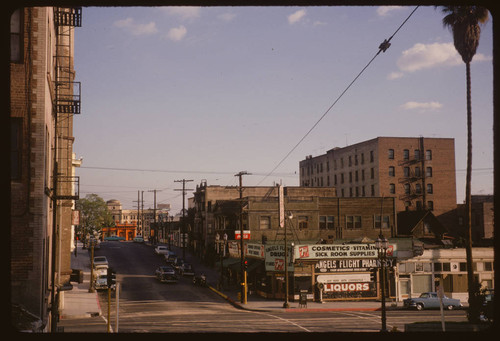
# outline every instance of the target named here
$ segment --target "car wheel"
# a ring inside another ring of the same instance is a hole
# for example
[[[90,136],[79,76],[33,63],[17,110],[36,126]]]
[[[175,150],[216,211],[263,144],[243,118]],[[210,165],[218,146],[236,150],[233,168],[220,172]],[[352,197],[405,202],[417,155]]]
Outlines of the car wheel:
[[[420,311],[423,310],[424,307],[423,304],[419,303],[416,305],[416,309]]]

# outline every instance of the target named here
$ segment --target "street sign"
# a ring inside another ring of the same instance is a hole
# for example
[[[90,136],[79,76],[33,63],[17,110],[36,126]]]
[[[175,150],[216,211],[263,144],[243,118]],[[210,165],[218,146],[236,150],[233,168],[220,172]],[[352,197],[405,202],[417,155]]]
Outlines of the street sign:
[[[249,240],[251,235],[250,230],[244,230],[243,233],[243,240]],[[235,238],[236,240],[240,240],[241,238],[241,231],[235,231]]]

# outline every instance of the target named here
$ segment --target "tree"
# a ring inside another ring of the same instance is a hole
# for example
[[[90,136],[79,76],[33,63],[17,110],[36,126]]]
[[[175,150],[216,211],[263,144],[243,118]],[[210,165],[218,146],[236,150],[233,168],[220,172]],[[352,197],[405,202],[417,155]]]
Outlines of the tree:
[[[465,204],[466,214],[466,250],[467,266],[469,305],[469,322],[475,322],[479,321],[478,285],[475,281],[473,272],[472,249],[471,212],[471,179],[472,157],[472,121],[471,98],[471,85],[470,64],[476,52],[479,42],[481,30],[479,25],[485,23],[489,17],[487,9],[479,6],[442,6],[442,13],[446,15],[442,20],[444,27],[451,29],[453,35],[454,45],[457,51],[466,65],[466,85],[467,107],[467,159],[466,182],[466,200]]]
[[[110,227],[114,226],[114,222],[111,213],[108,209],[106,204],[104,200],[96,194],[88,194],[85,198],[79,199],[76,204],[76,208],[80,211],[81,223],[84,230],[92,235],[95,232],[100,232],[103,227]]]

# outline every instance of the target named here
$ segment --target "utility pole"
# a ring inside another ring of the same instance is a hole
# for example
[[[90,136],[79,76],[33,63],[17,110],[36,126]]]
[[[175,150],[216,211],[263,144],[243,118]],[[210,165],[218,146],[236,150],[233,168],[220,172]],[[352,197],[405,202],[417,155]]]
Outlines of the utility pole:
[[[247,302],[247,273],[245,267],[245,263],[244,246],[243,237],[244,233],[243,226],[243,202],[242,197],[243,199],[242,191],[243,193],[242,180],[242,176],[251,174],[246,171],[241,171],[234,175],[239,177],[239,188],[240,210],[240,215],[239,219],[240,225],[240,244],[241,266],[242,281],[241,286],[241,303],[246,304]]]
[[[136,231],[136,235],[140,233],[142,237],[142,232],[139,225],[140,209],[140,191],[138,191],[138,200],[133,202],[137,202],[137,220],[136,218],[137,224]]]
[[[182,182],[183,186],[182,191],[183,198],[182,205],[182,216],[183,220],[182,227],[181,239],[183,254],[183,258],[185,261],[185,250],[187,238],[186,239],[186,235],[185,208],[185,198],[186,190],[193,190],[191,189],[186,189],[185,187],[185,183],[187,182],[191,182],[194,180],[189,180],[183,179],[181,180],[174,180],[174,182]],[[182,189],[173,189],[176,191],[180,191]]]
[[[157,231],[156,208],[156,195],[157,191],[160,192],[162,191],[160,190],[153,189],[155,190],[150,190],[147,192],[154,192],[154,205],[153,209],[154,227],[154,234],[153,239],[156,243],[158,241],[157,232],[159,231]]]

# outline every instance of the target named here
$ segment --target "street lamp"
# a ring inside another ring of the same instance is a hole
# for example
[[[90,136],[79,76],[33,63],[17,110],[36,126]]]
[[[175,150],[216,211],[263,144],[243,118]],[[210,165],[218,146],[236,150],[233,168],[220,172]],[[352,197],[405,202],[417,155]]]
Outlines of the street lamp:
[[[386,281],[385,274],[385,263],[387,254],[387,250],[389,246],[388,241],[381,233],[380,234],[375,242],[375,246],[377,249],[380,262],[381,276],[381,295],[382,313],[381,317],[382,321],[382,325],[381,332],[387,332],[386,323],[386,317],[385,294]]]

